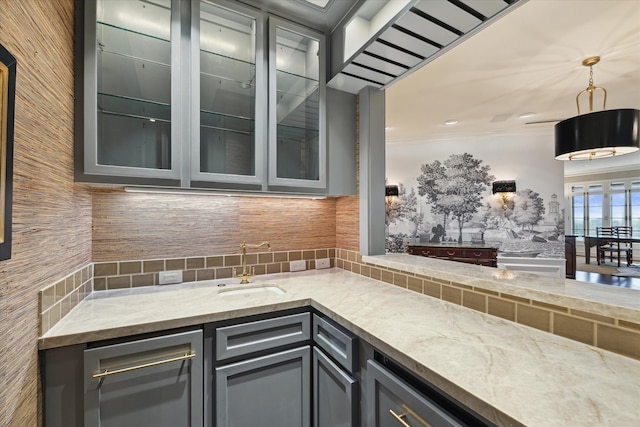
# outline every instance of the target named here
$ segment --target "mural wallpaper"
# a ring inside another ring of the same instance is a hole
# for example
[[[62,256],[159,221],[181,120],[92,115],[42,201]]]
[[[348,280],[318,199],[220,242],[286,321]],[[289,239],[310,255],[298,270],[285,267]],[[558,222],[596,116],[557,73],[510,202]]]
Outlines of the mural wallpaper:
[[[399,185],[399,196],[387,200],[386,221],[386,252],[405,252],[407,243],[447,242],[488,244],[498,246],[500,256],[552,258],[564,258],[564,210],[562,206],[563,165],[556,163],[550,146],[548,158],[542,153],[540,140],[533,145],[524,142],[513,158],[498,144],[479,144],[477,139],[468,144],[462,143],[439,145],[441,154],[437,156],[432,144],[392,144],[387,147],[387,184]],[[515,178],[518,192],[492,194],[492,181]],[[447,154],[454,146],[462,151]],[[499,151],[492,152],[492,145]]]

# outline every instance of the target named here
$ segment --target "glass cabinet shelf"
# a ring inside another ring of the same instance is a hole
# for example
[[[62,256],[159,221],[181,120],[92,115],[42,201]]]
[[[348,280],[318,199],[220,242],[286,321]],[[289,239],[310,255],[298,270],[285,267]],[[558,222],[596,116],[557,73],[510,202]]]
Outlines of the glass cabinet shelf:
[[[233,81],[240,84],[244,84],[245,89],[255,85],[255,79],[256,67],[255,63],[245,61],[227,56],[217,53],[204,50],[200,50],[200,67],[201,73],[210,76]]]
[[[201,110],[201,114],[200,119],[201,127],[239,133],[248,135],[254,133],[255,124],[255,120],[252,118],[236,116],[209,111]]]
[[[279,124],[278,127],[278,137],[279,141],[304,142],[318,137],[319,133],[319,129],[304,128],[302,127],[290,126]]]
[[[171,56],[170,41],[162,38],[103,22],[97,22],[97,46],[99,51],[106,51],[145,60],[156,63],[170,66],[171,60]]]
[[[136,118],[148,119],[150,121],[159,121],[170,122],[171,116],[170,105],[166,103],[155,102],[153,101],[128,97],[102,93],[98,92],[98,112],[105,114],[109,114],[125,116]]]
[[[276,72],[277,73],[276,78],[277,92],[280,94],[292,94],[301,97],[305,97],[317,90],[320,84],[318,80],[288,72],[283,70],[277,69]]]

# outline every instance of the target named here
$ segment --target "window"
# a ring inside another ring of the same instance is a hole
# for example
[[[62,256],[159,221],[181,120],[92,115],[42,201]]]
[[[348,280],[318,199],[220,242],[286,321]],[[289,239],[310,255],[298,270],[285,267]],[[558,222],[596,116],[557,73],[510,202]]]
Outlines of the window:
[[[610,197],[610,226],[622,226],[626,225],[626,202],[625,183],[612,183],[610,187],[611,192]]]
[[[630,224],[632,227],[633,237],[640,237],[640,181],[631,183],[630,198]]]
[[[584,194],[582,186],[572,186],[571,202],[572,220],[572,227],[568,228],[572,230],[572,234],[577,235],[583,235],[585,232],[585,227]]]
[[[640,236],[640,181],[634,180],[622,180],[605,182],[574,184],[570,186],[569,202],[571,209],[569,216],[568,230],[575,235],[596,235],[596,227],[607,226],[632,226],[634,238]]]

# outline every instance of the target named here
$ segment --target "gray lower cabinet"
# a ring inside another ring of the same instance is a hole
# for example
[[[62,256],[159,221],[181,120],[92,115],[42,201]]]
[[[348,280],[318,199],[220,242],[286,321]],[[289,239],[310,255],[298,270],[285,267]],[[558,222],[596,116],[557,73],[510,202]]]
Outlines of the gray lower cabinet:
[[[173,427],[177,426],[194,427],[202,427],[203,383],[202,330],[197,330],[176,334],[87,349],[84,352],[84,427]]]
[[[297,427],[308,427],[310,423],[310,409],[311,405],[310,394],[310,345],[238,362],[216,368],[215,372],[216,406],[216,427],[254,427],[258,426]]]
[[[400,426],[421,427],[442,427],[461,426],[465,425],[454,418],[454,416],[446,412],[435,403],[425,397],[394,373],[375,361],[369,360],[367,364],[367,427],[396,427]]]
[[[313,398],[314,420],[313,427],[354,427],[358,425],[359,404],[358,381],[331,360],[317,348],[314,348],[313,363],[313,373],[314,393]]]

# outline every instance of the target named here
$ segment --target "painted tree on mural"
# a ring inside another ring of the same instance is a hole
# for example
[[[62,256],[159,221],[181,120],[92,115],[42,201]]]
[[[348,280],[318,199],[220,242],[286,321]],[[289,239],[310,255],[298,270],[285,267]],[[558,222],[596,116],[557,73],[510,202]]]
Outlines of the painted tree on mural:
[[[490,166],[482,164],[482,160],[476,159],[469,153],[452,155],[442,163],[437,160],[430,164],[421,165],[421,175],[417,178],[418,184],[418,194],[426,197],[431,206],[431,210],[434,215],[442,215],[445,231],[448,218],[457,221],[459,234],[458,242],[462,243],[462,231],[466,222],[470,221],[482,205],[483,195],[490,183],[495,179],[489,174]]]
[[[424,214],[417,211],[418,202],[415,190],[412,186],[408,194],[406,188],[401,182],[398,186],[398,196],[391,199],[387,206],[386,213],[386,224],[387,226],[401,220],[406,220],[414,224],[414,229],[413,236],[417,235],[418,229],[424,218]]]
[[[533,227],[542,220],[545,212],[545,209],[543,200],[538,193],[530,189],[526,189],[517,191],[514,203],[513,213],[510,218],[519,226],[530,231],[533,231]]]

